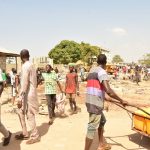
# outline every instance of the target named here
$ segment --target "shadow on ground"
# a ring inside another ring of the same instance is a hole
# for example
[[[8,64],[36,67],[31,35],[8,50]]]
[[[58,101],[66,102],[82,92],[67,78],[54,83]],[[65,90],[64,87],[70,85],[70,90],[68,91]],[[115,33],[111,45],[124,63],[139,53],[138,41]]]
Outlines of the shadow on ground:
[[[15,132],[17,133],[12,133],[12,135],[11,140],[9,145],[4,147],[3,147],[1,142],[0,144],[0,150],[21,150],[22,149],[21,146],[22,140],[17,140],[15,139],[15,135],[20,134],[20,132]],[[39,131],[41,138],[42,140],[42,136],[43,136],[48,132],[50,125],[49,127],[48,123],[42,123],[41,125],[37,127]]]
[[[106,140],[110,139],[108,140],[112,142],[111,143],[112,149],[114,145],[115,146],[122,148],[120,149],[131,150],[140,150],[145,149],[150,150],[150,138],[142,135],[138,133],[134,133],[134,134],[119,136],[110,137],[106,137]],[[130,142],[132,142],[138,145],[136,148],[128,148],[124,146],[122,142],[119,142],[115,139],[121,137],[119,138],[128,137]],[[97,150],[99,141],[98,140],[98,135],[96,134],[90,150]]]
[[[135,134],[132,134],[128,136],[130,141],[134,142],[135,144],[139,145],[139,149],[142,148],[142,147],[147,149],[150,150],[150,137],[147,137],[142,135],[138,133],[133,133]]]

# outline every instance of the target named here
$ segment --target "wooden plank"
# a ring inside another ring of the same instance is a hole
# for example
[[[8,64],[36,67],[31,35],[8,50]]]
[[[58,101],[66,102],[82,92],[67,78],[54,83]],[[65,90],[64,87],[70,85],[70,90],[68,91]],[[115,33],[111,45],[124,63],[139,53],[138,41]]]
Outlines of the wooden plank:
[[[148,134],[137,129],[133,127],[132,130],[137,132],[145,136],[150,137],[150,134]]]

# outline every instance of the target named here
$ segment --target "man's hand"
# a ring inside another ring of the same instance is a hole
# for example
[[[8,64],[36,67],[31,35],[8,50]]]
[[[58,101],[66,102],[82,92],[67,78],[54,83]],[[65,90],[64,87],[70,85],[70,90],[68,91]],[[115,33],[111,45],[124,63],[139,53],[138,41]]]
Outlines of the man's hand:
[[[15,93],[18,94],[18,92],[19,91],[15,90]]]
[[[80,94],[78,90],[77,92],[77,96],[81,95]]]
[[[22,106],[22,101],[18,101],[17,103],[17,107],[20,109]]]
[[[128,102],[126,101],[121,101],[121,103],[124,107],[128,105]]]

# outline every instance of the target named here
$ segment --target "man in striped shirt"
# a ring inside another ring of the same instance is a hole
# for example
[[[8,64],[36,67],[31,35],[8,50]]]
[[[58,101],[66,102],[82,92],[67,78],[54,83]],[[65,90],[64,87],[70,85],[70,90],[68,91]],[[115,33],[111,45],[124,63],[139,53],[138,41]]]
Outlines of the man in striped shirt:
[[[124,101],[110,88],[108,75],[107,74],[105,70],[107,61],[107,57],[103,54],[100,54],[98,57],[97,64],[98,62],[98,67],[94,68],[91,69],[87,78],[87,87],[86,104],[87,110],[89,114],[89,120],[86,138],[85,143],[85,149],[83,150],[89,150],[93,140],[96,130],[98,129],[99,141],[99,145],[98,150],[102,150],[111,149],[111,146],[107,144],[104,137],[103,136],[103,130],[105,122],[106,122],[105,117],[102,111],[103,111],[104,106],[105,92],[111,97],[121,102],[121,104],[125,105],[128,103]]]

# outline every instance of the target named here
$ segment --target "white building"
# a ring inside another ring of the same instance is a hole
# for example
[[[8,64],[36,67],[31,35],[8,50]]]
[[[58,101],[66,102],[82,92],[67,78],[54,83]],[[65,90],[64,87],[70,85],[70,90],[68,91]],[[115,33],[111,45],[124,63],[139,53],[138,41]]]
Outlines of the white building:
[[[32,59],[32,61],[36,68],[40,67],[41,68],[45,67],[43,68],[45,68],[46,65],[49,64],[53,67],[53,59],[43,56],[44,57],[36,57]]]
[[[107,58],[107,62],[110,63],[111,63],[112,59],[112,57],[110,51],[102,48],[100,49],[103,55],[104,54],[105,54]]]

